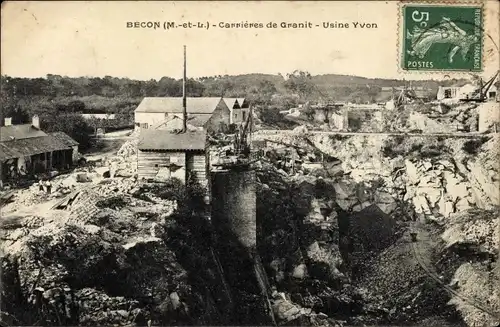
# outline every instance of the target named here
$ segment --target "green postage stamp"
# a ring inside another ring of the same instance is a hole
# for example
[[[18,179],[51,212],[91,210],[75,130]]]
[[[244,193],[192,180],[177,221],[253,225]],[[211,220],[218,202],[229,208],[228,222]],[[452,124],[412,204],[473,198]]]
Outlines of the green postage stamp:
[[[477,72],[483,70],[483,10],[481,5],[458,5],[448,4],[444,5],[416,4],[403,4],[401,13],[403,30],[401,51],[402,61],[402,69],[408,71],[468,71]]]

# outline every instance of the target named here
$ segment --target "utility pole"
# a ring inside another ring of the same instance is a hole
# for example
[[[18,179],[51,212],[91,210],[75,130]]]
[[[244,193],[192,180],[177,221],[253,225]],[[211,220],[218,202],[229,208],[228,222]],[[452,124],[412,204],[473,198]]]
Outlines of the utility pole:
[[[187,107],[186,88],[186,47],[184,44],[184,59],[183,78],[182,90],[183,96],[183,100],[182,98],[183,106],[183,127],[182,131],[184,134],[187,130]]]

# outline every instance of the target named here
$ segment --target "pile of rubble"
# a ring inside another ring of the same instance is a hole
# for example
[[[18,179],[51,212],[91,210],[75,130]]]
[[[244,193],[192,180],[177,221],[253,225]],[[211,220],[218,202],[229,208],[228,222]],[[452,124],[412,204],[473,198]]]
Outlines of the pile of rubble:
[[[316,313],[310,308],[301,307],[290,300],[289,296],[282,292],[275,292],[272,295],[272,308],[274,316],[278,323],[279,324],[296,324],[302,326],[314,326],[337,327],[343,326],[342,321],[331,319],[324,313]]]
[[[407,123],[410,130],[418,129],[426,133],[443,133],[472,132],[478,132],[478,120],[479,114],[477,109],[477,104],[472,103],[460,104],[451,104],[439,103],[439,104],[422,107],[416,107],[410,114]]]
[[[133,157],[138,154],[137,153],[137,152],[138,138],[131,140],[124,143],[120,148],[116,154],[120,157],[126,158]]]
[[[52,325],[131,325],[136,324],[145,325],[148,319],[152,319],[150,310],[144,306],[144,299],[155,297],[154,301],[161,302],[175,289],[187,283],[185,272],[176,261],[175,256],[164,242],[165,233],[165,223],[178,207],[175,201],[162,199],[139,188],[134,178],[103,179],[101,183],[92,183],[81,189],[66,210],[55,209],[47,212],[46,217],[30,216],[24,217],[12,226],[2,232],[2,253],[9,254],[3,257],[2,282],[8,286],[2,294],[4,298],[11,300],[23,293],[31,299],[19,299],[11,303],[27,303],[21,306],[8,307],[6,311],[24,321],[34,323],[37,316]],[[172,308],[168,305],[162,309],[167,316]],[[182,300],[186,293],[178,293]],[[31,314],[22,315],[20,310]],[[155,285],[163,285],[159,290]]]

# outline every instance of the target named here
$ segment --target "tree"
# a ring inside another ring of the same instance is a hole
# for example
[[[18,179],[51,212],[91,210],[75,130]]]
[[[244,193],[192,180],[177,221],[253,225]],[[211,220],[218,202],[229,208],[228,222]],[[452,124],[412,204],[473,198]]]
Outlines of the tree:
[[[153,79],[150,80],[143,83],[142,82],[141,93],[145,96],[149,97],[151,96],[155,96],[156,91],[158,86],[156,81]]]
[[[85,111],[85,105],[82,101],[78,100],[73,100],[75,101],[71,101],[67,106],[69,112],[76,113],[81,113]]]
[[[159,80],[156,93],[157,96],[181,96],[182,94],[182,83],[179,82],[172,78],[168,77],[163,77]]]
[[[270,97],[271,96],[277,92],[276,86],[270,81],[266,80],[264,80],[259,82],[259,89],[263,95]]]
[[[205,86],[201,83],[193,79],[188,79],[186,82],[186,93],[188,96],[195,97],[199,97],[203,95],[205,88]]]
[[[75,141],[79,142],[80,149],[88,149],[91,144],[91,133],[93,133],[93,128],[89,125],[85,119],[78,114],[69,113],[54,115],[46,112],[40,117],[41,129],[47,132],[53,132],[60,131],[65,133],[72,137]]]
[[[302,71],[295,71],[292,73],[287,75],[287,79],[284,83],[285,88],[293,92],[298,94],[302,99],[306,99],[311,96],[315,87],[311,77],[310,73]]]

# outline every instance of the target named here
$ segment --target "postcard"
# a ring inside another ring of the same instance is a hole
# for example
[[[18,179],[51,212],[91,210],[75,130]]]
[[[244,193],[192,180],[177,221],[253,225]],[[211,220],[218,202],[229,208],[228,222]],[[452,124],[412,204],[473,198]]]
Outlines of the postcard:
[[[500,193],[498,160],[500,153],[500,2],[493,0],[436,0],[350,1],[4,1],[1,8],[0,231],[2,295],[0,313],[1,325],[50,326],[471,326],[494,327],[500,325]]]

